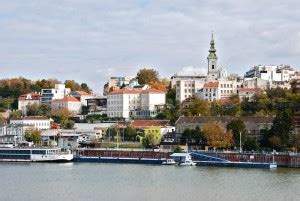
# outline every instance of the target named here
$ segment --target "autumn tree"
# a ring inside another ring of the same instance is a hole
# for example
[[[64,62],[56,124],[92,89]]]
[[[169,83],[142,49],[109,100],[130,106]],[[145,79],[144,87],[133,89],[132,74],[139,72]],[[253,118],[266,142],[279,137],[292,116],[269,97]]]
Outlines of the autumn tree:
[[[27,129],[25,132],[25,140],[29,142],[39,143],[42,141],[41,133],[42,132],[36,129],[32,128],[31,129]]]
[[[143,68],[142,70],[141,68],[137,74],[137,77],[139,84],[148,84],[152,83],[159,82],[159,75],[158,71],[157,71],[153,69],[151,69]]]
[[[207,142],[208,146],[214,147],[217,148],[228,148],[232,145],[233,141],[233,137],[231,131],[226,131],[225,127],[220,123],[211,121],[212,122],[209,122],[203,126],[203,133]]]
[[[73,80],[66,80],[64,83],[66,88],[70,88],[72,92],[73,91],[80,90],[81,88],[79,84]]]

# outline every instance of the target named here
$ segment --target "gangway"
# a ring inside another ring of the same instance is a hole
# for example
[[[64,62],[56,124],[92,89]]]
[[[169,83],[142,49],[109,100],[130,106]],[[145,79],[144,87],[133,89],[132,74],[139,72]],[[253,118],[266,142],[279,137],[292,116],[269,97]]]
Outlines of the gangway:
[[[210,156],[202,153],[197,152],[193,151],[195,152],[190,152],[191,156],[195,159],[199,161],[212,161],[225,162],[229,162],[231,161],[222,158]]]

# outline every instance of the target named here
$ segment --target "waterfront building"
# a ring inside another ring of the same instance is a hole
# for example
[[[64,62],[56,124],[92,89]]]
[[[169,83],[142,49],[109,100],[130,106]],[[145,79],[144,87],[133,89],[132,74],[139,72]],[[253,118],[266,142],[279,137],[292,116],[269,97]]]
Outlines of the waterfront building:
[[[27,116],[20,118],[10,119],[10,124],[20,124],[25,125],[32,126],[36,129],[39,130],[43,130],[50,129],[51,119],[47,117],[43,116]]]
[[[52,101],[57,99],[61,99],[70,94],[71,91],[70,88],[65,88],[65,85],[63,84],[55,84],[55,88],[46,89],[42,89],[41,92],[41,94],[40,103],[43,104],[50,106],[51,106]]]
[[[52,110],[58,110],[65,109],[72,113],[73,114],[80,114],[81,112],[81,106],[82,108],[81,102],[76,98],[71,96],[67,96],[61,99],[57,99],[52,101]]]
[[[40,99],[41,95],[37,93],[26,93],[28,94],[24,94],[20,96],[19,95],[18,102],[18,110],[21,110],[23,115],[27,113],[27,107],[30,105],[37,104],[35,105],[40,105]]]
[[[146,90],[135,90],[119,89],[121,90],[116,90],[109,93],[107,97],[107,115],[110,117],[120,117],[127,118],[131,117],[140,118],[149,118],[155,116],[159,113],[161,108],[165,106],[165,93],[166,92],[152,89]]]
[[[20,142],[25,141],[25,134],[26,130],[34,129],[34,127],[33,125],[23,124],[15,123],[17,124],[8,124],[0,126],[0,142],[8,142],[12,143],[17,144]]]

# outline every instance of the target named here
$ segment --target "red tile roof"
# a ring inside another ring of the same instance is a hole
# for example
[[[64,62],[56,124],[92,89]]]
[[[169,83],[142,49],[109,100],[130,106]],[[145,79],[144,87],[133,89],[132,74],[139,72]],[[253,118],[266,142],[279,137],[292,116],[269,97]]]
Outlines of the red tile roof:
[[[242,92],[255,92],[258,90],[254,88],[240,88],[239,91]]]
[[[132,122],[131,125],[135,127],[147,127],[156,126],[165,127],[169,122],[169,120],[136,120]]]
[[[52,101],[54,102],[80,102],[77,98],[69,96],[65,97],[62,99],[58,99]]]
[[[155,94],[160,93],[161,94],[165,94],[166,92],[161,90],[151,89],[146,89],[148,90],[143,90],[141,93],[145,94],[150,93]]]
[[[122,89],[117,89],[119,90],[115,90],[109,93],[109,95],[118,94],[139,94],[143,91],[141,90],[136,90]]]
[[[217,88],[219,84],[219,82],[209,82],[205,84],[204,84],[203,88]]]
[[[79,91],[81,90],[77,91],[76,92],[81,96],[90,96],[91,94],[87,92],[83,91]]]
[[[26,116],[22,118],[14,118],[10,120],[49,120],[49,118],[45,116]]]
[[[37,93],[27,93],[29,94],[24,94],[20,96],[19,96],[18,100],[39,100],[40,99],[40,95]],[[31,99],[27,99],[27,96],[31,96]]]

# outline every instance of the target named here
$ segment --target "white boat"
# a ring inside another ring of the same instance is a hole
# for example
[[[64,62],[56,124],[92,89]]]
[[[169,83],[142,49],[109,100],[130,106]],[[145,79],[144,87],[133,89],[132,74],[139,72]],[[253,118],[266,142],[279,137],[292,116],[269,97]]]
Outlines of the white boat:
[[[34,148],[28,147],[30,148],[0,148],[0,162],[67,162],[73,160],[73,154],[69,151],[63,152],[61,148]]]
[[[164,165],[173,165],[178,164],[173,160],[175,159],[168,159],[165,161],[161,163]]]
[[[196,163],[192,161],[191,155],[188,153],[173,153],[170,157],[176,162],[177,162],[179,166],[195,166],[196,164]]]

